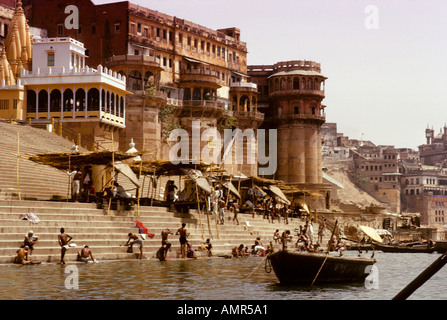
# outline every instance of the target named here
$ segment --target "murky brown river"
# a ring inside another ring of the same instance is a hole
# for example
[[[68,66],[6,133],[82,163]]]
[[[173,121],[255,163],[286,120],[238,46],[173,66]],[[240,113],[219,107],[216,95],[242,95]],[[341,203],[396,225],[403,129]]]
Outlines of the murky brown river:
[[[266,273],[263,258],[227,259],[222,258],[189,260],[171,260],[160,262],[155,260],[112,262],[101,261],[93,264],[69,264],[65,266],[48,264],[29,266],[7,265],[0,266],[0,299],[5,300],[39,299],[62,300],[114,300],[118,299],[139,300],[153,299],[166,300],[318,300],[387,300],[393,297],[428,266],[439,257],[439,254],[399,254],[376,252],[378,276],[378,285],[376,289],[367,288],[364,284],[305,287],[279,285],[274,273]],[[412,295],[409,299],[447,299],[447,266],[442,269]]]

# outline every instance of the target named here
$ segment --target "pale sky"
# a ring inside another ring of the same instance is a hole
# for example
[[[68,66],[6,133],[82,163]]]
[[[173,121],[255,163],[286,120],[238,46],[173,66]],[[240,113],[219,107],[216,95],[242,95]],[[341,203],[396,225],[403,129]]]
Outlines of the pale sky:
[[[326,77],[326,96],[322,103],[326,106],[326,122],[336,122],[338,131],[352,139],[370,140],[377,145],[391,145],[416,149],[425,142],[425,129],[430,126],[438,133],[447,122],[447,1],[440,0],[226,0],[134,0],[130,2],[213,29],[236,27],[241,30],[241,40],[247,43],[248,53],[248,65],[267,64],[290,60],[311,60],[321,63],[322,72]],[[92,0],[96,4],[119,2],[111,0]]]

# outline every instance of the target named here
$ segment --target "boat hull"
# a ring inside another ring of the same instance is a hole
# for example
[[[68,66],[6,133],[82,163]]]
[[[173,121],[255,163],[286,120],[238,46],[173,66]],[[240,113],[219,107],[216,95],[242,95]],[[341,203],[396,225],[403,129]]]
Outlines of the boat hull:
[[[436,250],[434,246],[428,247],[430,246],[414,247],[398,246],[390,245],[386,245],[374,243],[373,245],[375,249],[375,250],[379,250],[384,252],[403,253],[432,253]]]
[[[299,253],[284,251],[278,251],[268,256],[274,272],[281,284],[290,285],[290,284],[307,285],[311,285],[316,277],[315,284],[342,283],[356,283],[363,282],[368,275],[370,270],[366,267],[371,266],[375,263],[375,259],[370,258],[335,256],[317,253]],[[318,272],[321,268],[320,274]]]

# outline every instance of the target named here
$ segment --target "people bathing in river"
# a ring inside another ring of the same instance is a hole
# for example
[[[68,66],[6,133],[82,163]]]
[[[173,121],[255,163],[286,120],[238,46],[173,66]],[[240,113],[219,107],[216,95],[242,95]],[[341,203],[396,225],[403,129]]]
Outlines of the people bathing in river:
[[[167,254],[171,247],[171,243],[165,242],[161,244],[163,245],[157,250],[156,257],[161,261],[166,261],[167,259]]]
[[[275,243],[275,245],[276,243],[277,245],[280,240],[279,228],[278,230],[277,228],[273,235],[273,239]]]
[[[78,252],[77,257],[77,261],[87,262],[90,261],[95,262],[92,252],[88,246],[86,244],[82,250]]]
[[[28,246],[24,246],[26,247],[20,248],[17,251],[17,255],[15,258],[14,263],[19,264],[25,265],[32,264],[39,264],[42,262],[38,261],[32,261],[28,260],[29,247]]]
[[[266,253],[266,249],[263,245],[259,237],[257,237],[255,241],[255,243],[253,247],[253,254],[258,255],[265,257]]]
[[[132,253],[133,251],[133,245],[136,244],[138,245],[140,252],[139,258],[141,261],[143,254],[144,241],[143,238],[140,236],[142,235],[136,234],[128,233],[128,239],[125,245],[126,246],[130,247],[129,248],[128,252]]]
[[[190,243],[187,240],[186,245],[186,257],[188,258],[197,259],[196,254],[195,256],[195,251]]]
[[[168,237],[169,235],[173,235],[174,234],[169,228],[165,228],[161,233],[162,240],[162,244],[166,242],[168,242]]]
[[[20,247],[23,248],[26,246],[28,246],[29,250],[29,255],[31,255],[34,249],[33,245],[34,246],[39,240],[39,237],[34,235],[34,233],[31,229],[26,236],[25,234],[25,237],[23,245]]]
[[[58,236],[58,242],[61,248],[61,255],[60,264],[65,264],[65,260],[64,259],[66,252],[69,248],[69,247],[68,243],[73,239],[72,237],[65,233],[65,229],[63,228],[60,229],[60,233]]]
[[[211,243],[209,237],[203,245],[202,243],[202,247],[207,251],[207,254],[210,258],[212,255],[212,249],[213,247]]]
[[[179,240],[181,248],[181,252],[182,258],[186,258],[186,248],[187,238],[189,235],[186,228],[185,229],[186,223],[182,223],[182,227],[178,229],[175,235],[179,235]]]
[[[290,230],[285,230],[282,234],[281,236],[282,250],[287,250],[287,243],[292,239],[290,235]]]

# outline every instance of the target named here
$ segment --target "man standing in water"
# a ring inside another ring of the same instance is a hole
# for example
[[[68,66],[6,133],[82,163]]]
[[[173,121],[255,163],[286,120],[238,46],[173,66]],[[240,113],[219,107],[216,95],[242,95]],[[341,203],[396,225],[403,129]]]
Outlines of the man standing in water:
[[[64,227],[60,229],[60,233],[58,236],[58,240],[59,244],[61,247],[61,257],[60,264],[65,264],[64,258],[65,256],[65,254],[69,247],[68,244],[68,242],[72,240],[72,237],[65,233]]]
[[[176,235],[180,235],[179,240],[180,241],[182,258],[186,258],[186,250],[187,238],[189,235],[189,233],[187,233],[187,229],[185,228],[186,224],[187,223],[182,223],[182,227],[177,230]]]

